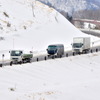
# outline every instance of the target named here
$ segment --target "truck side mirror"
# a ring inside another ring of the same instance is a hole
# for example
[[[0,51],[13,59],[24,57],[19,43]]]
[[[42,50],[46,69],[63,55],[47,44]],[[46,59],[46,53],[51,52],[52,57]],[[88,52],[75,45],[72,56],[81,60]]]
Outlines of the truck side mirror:
[[[47,51],[49,50],[47,49],[46,49]]]
[[[10,51],[9,52],[10,54]]]

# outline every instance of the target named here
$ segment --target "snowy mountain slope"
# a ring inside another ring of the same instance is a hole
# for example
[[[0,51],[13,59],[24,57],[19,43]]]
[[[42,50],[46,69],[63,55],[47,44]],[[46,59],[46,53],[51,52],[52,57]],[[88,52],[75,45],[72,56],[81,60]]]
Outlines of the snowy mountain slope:
[[[39,62],[34,62],[30,64],[17,65],[9,66],[5,66],[2,68],[0,68],[0,78],[0,100],[67,100],[65,99],[72,100],[95,100],[93,99],[99,100],[100,98],[100,94],[99,96],[100,90],[100,65],[99,61],[100,57],[100,52],[98,53],[90,54],[72,57],[69,57],[60,59],[50,60]]]
[[[92,0],[38,0],[48,5],[53,7],[59,11],[64,11],[70,13],[68,14],[73,14],[73,12],[81,10],[89,9],[93,10],[91,9],[100,9],[100,3],[98,1]]]
[[[54,20],[52,17],[52,19],[50,18],[53,14],[53,12],[55,17],[55,14],[53,10],[54,9],[50,9],[46,6],[45,6],[38,2],[34,2],[31,0],[13,0],[15,1],[11,0],[3,0],[3,1],[1,0],[1,6],[0,10],[1,8],[0,12],[1,20],[0,18],[1,28],[0,33],[6,33],[4,32],[8,33],[12,31],[18,31],[20,29],[25,29],[29,27],[35,23],[43,24]],[[33,5],[35,10],[34,12],[35,16],[33,17],[32,5]],[[12,25],[8,26],[7,25],[8,23]],[[46,16],[45,19],[46,20],[42,19],[45,17],[44,16]],[[12,5],[14,6],[11,6]],[[7,15],[9,16],[6,16]],[[42,16],[39,16],[40,15]]]
[[[17,0],[2,0],[4,1],[0,1],[1,5],[0,12],[1,18],[0,23],[1,27],[0,32],[0,48],[1,46],[0,53],[0,59],[2,59],[2,54],[5,53],[5,58],[7,58],[9,54],[9,50],[16,49],[32,51],[40,51],[44,50],[46,51],[48,45],[51,44],[61,43],[64,44],[66,50],[67,49],[71,49],[71,45],[73,38],[74,37],[87,36],[89,36],[84,34],[77,29],[60,14],[58,12],[51,8],[37,1],[27,0],[21,0],[23,1]],[[90,38],[94,41],[98,39],[94,37]],[[32,5],[34,6],[32,11]],[[34,17],[33,15],[34,13]],[[9,25],[10,23],[10,27]],[[14,6],[11,6],[12,5]]]
[[[0,11],[1,17],[0,24],[1,22],[0,37],[4,38],[0,41],[0,47],[2,47],[1,51],[2,50],[17,49],[39,50],[43,50],[46,49],[49,44],[57,43],[61,43],[66,44],[64,45],[68,47],[71,44],[73,37],[82,36],[88,36],[86,35],[85,35],[77,29],[60,14],[53,9],[46,6],[39,2],[38,1],[34,2],[31,0],[21,0],[23,1],[17,0],[2,0],[4,1],[0,1],[1,5]],[[34,7],[34,12],[32,10],[32,6],[31,5],[35,6]],[[7,26],[8,22],[10,25]],[[34,17],[33,14],[33,12],[34,13]],[[14,6],[11,6],[12,5]]]

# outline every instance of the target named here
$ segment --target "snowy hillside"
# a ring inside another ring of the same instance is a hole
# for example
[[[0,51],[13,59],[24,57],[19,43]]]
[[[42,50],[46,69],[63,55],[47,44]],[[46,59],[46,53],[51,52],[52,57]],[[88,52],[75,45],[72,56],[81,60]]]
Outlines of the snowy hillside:
[[[0,28],[1,26],[0,33],[0,38],[1,36],[0,43],[1,51],[4,50],[19,49],[26,50],[24,49],[30,50],[34,50],[32,51],[39,50],[46,50],[46,49],[49,44],[58,43],[56,44],[61,43],[65,45],[65,47],[69,47],[72,41],[73,37],[81,36],[85,36],[84,34],[77,29],[60,14],[53,9],[46,6],[39,2],[38,1],[34,2],[31,0],[4,0],[0,0],[1,7],[0,8]]]
[[[71,50],[71,45],[73,38],[74,37],[87,36],[74,27],[71,23],[66,20],[63,16],[53,9],[37,1],[27,0],[4,0],[0,0],[1,7],[0,8],[0,47],[2,47],[0,50],[0,60],[1,58],[3,53],[8,53],[9,51],[10,50],[15,49],[33,51],[46,51],[48,45],[53,44],[64,44],[66,50],[70,48]],[[92,36],[91,40],[95,41],[95,38],[93,37]]]
[[[70,13],[68,14],[73,14],[73,12],[81,10],[89,9],[93,10],[94,9],[100,9],[100,3],[97,2],[99,1],[93,0],[38,0],[48,5],[53,7],[59,11],[64,11]]]

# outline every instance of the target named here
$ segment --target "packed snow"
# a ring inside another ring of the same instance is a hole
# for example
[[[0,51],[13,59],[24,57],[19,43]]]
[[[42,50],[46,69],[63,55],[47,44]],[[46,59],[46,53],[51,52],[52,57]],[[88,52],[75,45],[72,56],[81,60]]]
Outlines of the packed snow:
[[[100,57],[100,53],[92,53],[94,54],[90,54],[79,56],[64,58],[60,59],[50,60],[38,62],[34,62],[30,64],[14,65],[12,67],[10,66],[5,66],[2,68],[0,68],[0,100],[67,100],[96,100],[94,99],[99,100],[100,98],[100,94],[99,96],[100,90],[100,65],[99,61]]]
[[[3,66],[0,70],[0,100],[96,100],[94,99],[99,100],[100,98],[99,94],[100,90],[100,85],[99,87],[100,81],[99,82],[100,76],[100,70],[99,65],[100,53],[93,53],[95,54],[90,54],[86,55],[71,57],[59,59],[50,60],[38,62],[35,62],[27,64],[8,66]],[[73,37],[91,37],[91,42],[94,41],[100,40],[100,39],[95,37],[86,35],[77,29],[60,14],[58,12],[51,8],[37,1],[27,0],[0,0],[0,48],[0,61],[2,61],[2,54],[5,54],[4,60],[10,59],[9,54],[9,50],[16,49],[18,50],[33,51],[33,53],[41,52],[45,52],[49,44],[56,44],[60,43],[64,44],[66,50],[72,49],[70,44],[72,43]]]

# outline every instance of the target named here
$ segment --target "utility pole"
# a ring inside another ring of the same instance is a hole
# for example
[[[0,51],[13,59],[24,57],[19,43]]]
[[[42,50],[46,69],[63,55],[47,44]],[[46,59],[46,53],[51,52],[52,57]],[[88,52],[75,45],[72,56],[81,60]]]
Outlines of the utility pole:
[[[4,65],[4,54],[2,54],[2,65]]]
[[[14,48],[14,37],[13,39],[13,50]]]

